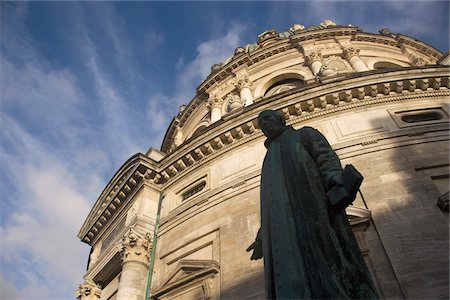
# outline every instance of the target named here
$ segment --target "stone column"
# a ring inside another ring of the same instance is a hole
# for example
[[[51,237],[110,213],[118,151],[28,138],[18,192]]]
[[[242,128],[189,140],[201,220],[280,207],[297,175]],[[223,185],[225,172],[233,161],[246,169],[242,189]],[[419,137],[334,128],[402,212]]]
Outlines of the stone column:
[[[93,280],[87,279],[86,280],[83,285],[79,285],[79,287],[75,293],[76,299],[83,300],[99,300],[101,295],[101,290],[100,286],[96,284]]]
[[[323,64],[322,59],[321,53],[319,52],[312,52],[308,55],[307,55],[305,60],[308,65],[309,65],[312,71],[313,75],[317,76],[321,70]]]
[[[235,85],[238,90],[239,90],[240,96],[240,97],[244,103],[244,106],[248,106],[252,104],[253,104],[253,95],[251,89],[252,82],[250,80],[248,75],[241,76],[243,77],[238,78]]]
[[[343,51],[345,57],[350,63],[354,70],[358,72],[368,71],[369,69],[361,59],[359,55],[360,50],[352,47],[348,47],[350,48],[345,48]]]
[[[210,108],[210,112],[211,124],[220,120],[222,115],[222,107],[223,101],[217,94],[213,93],[211,93],[208,102],[208,107]]]
[[[150,234],[148,234],[144,237],[130,230],[122,239],[122,248],[121,252],[122,258],[122,270],[119,281],[119,285],[117,295],[117,300],[141,300],[145,299],[148,270],[149,266],[150,254],[152,246],[150,238]]]

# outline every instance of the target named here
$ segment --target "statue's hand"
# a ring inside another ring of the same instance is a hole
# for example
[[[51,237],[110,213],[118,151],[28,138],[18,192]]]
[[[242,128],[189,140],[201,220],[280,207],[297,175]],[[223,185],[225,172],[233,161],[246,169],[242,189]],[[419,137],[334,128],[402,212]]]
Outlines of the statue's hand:
[[[257,260],[262,258],[263,256],[262,246],[262,242],[260,239],[256,239],[246,250],[248,252],[253,251],[251,258],[251,260]]]
[[[341,186],[344,185],[343,178],[342,179],[342,174],[340,173],[335,175],[330,179],[331,187],[337,186]]]

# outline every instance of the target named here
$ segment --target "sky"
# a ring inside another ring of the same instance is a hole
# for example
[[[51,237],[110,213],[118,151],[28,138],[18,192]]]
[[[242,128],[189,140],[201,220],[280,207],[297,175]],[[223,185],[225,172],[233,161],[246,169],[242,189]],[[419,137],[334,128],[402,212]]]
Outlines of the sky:
[[[445,53],[449,48],[449,1],[373,1],[207,2],[2,2],[0,6],[0,246],[0,299],[72,299],[86,269],[89,246],[77,240],[77,234],[95,201],[116,171],[129,157],[138,152],[144,153],[151,147],[160,148],[165,131],[181,104],[188,103],[195,94],[195,89],[210,72],[211,65],[221,62],[233,54],[236,47],[256,42],[258,34],[268,29],[285,31],[294,24],[316,25],[329,18],[339,25],[351,24],[373,34],[385,26],[397,33],[409,35],[425,42]]]

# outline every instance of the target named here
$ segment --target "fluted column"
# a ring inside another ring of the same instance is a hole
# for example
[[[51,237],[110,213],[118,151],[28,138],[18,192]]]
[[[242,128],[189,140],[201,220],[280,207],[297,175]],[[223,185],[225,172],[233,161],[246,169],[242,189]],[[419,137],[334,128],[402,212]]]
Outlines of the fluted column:
[[[244,103],[244,106],[248,106],[252,104],[253,104],[253,95],[251,89],[252,82],[250,80],[248,75],[245,75],[237,79],[235,86],[239,90],[240,96],[240,97]]]
[[[79,285],[79,287],[76,291],[75,293],[76,299],[83,300],[99,300],[101,295],[101,291],[102,291],[99,285],[97,285],[94,281],[87,279],[84,283],[84,284]]]
[[[369,69],[361,59],[359,55],[360,50],[352,47],[348,47],[350,48],[345,48],[343,51],[345,57],[349,62],[355,71],[359,72],[368,71]]]
[[[220,120],[222,115],[222,109],[223,101],[217,94],[213,93],[212,92],[208,101],[208,107],[210,108],[210,112],[211,124]]]
[[[152,246],[151,242],[150,235],[142,236],[130,230],[127,234],[125,234],[122,240],[122,248],[121,252],[122,258],[122,271],[120,277],[117,295],[117,300],[143,300],[145,297],[145,292],[150,258],[150,254]]]
[[[311,70],[314,75],[318,75],[321,70],[323,64],[322,59],[321,53],[319,52],[312,52],[308,55],[307,55],[305,60],[308,65],[310,66]]]

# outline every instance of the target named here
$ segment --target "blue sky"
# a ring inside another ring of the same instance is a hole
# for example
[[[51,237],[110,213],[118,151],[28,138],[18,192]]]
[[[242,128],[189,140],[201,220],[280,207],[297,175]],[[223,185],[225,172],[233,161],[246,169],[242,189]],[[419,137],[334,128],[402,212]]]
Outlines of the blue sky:
[[[85,271],[89,247],[78,240],[76,235],[90,209],[106,184],[119,167],[133,154],[147,151],[150,146],[159,148],[166,129],[181,104],[190,102],[197,86],[209,73],[211,65],[222,61],[232,54],[236,47],[256,42],[258,34],[269,28],[285,31],[295,23],[311,25],[330,19],[341,25],[351,24],[373,33],[384,27],[422,40],[444,52],[449,49],[449,3],[445,1],[403,1],[249,2],[2,2],[1,6],[0,101],[0,164],[0,232],[1,236],[0,267],[0,299],[74,299],[74,292]]]

